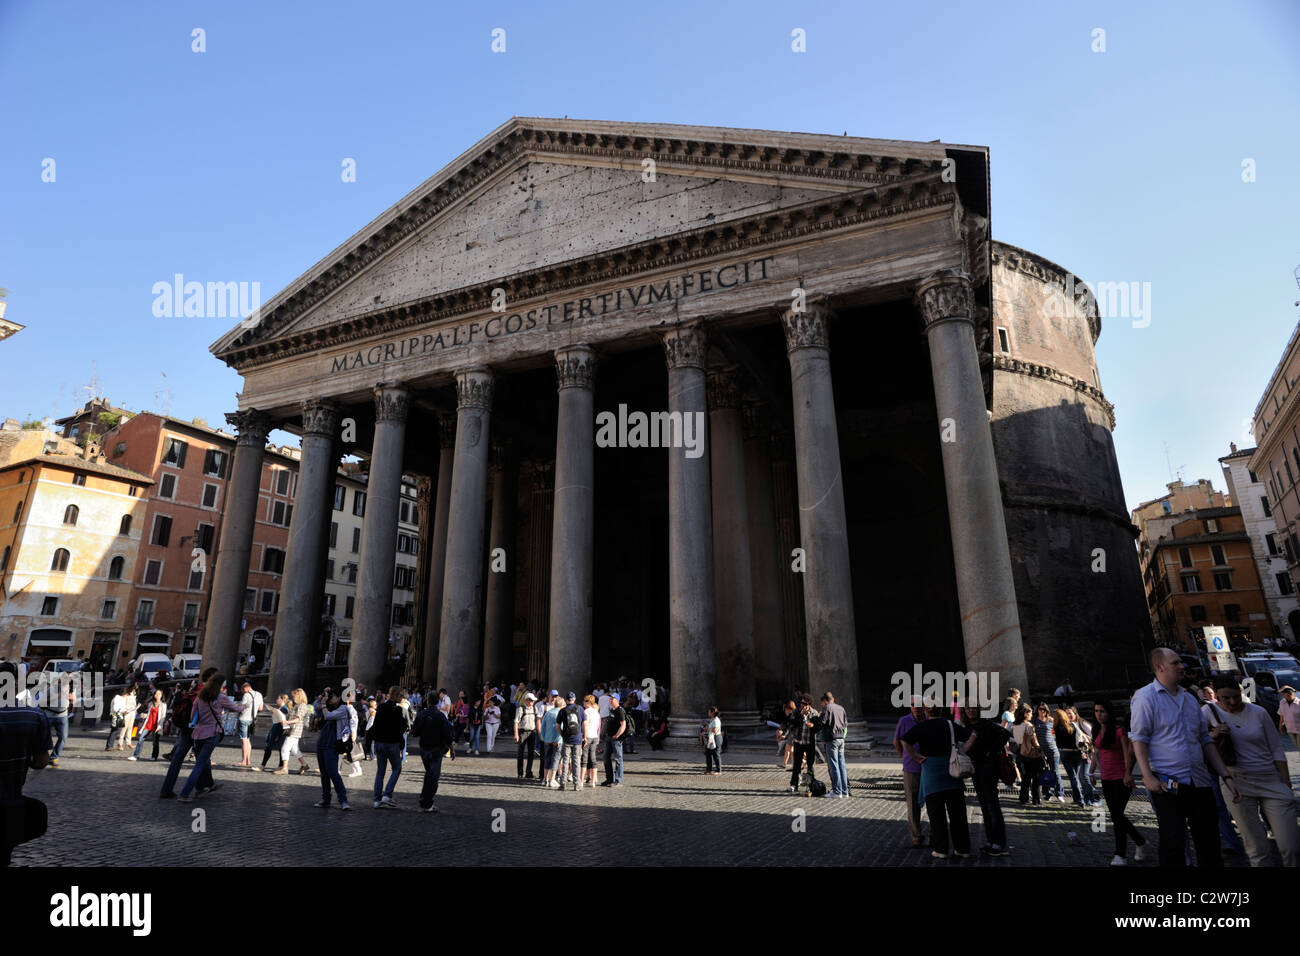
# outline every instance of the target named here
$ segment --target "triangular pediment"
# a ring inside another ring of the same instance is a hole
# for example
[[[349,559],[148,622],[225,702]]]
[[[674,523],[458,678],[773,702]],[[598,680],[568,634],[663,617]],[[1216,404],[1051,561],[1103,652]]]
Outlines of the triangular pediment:
[[[212,345],[213,353],[228,359],[291,337],[321,333],[355,317],[512,276],[778,210],[796,209],[829,197],[898,184],[935,171],[946,155],[943,144],[702,127],[513,118],[373,221],[267,303],[259,313]]]

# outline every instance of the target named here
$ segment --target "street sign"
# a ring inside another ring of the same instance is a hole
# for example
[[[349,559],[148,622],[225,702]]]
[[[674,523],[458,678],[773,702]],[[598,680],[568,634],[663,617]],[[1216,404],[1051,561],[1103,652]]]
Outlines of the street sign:
[[[1210,661],[1211,669],[1218,673],[1225,673],[1237,670],[1236,658],[1231,651],[1226,630],[1223,626],[1207,626],[1202,629]]]

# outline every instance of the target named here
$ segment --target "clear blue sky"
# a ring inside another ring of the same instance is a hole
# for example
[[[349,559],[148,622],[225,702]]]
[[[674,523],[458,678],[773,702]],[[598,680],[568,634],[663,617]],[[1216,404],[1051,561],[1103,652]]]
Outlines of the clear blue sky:
[[[96,372],[107,398],[133,409],[154,409],[159,386],[169,389],[171,413],[221,423],[241,380],[206,351],[233,321],[154,317],[152,286],[178,273],[202,281],[259,281],[265,301],[353,232],[513,114],[763,128],[987,145],[991,150],[994,235],[1050,258],[1087,280],[1151,282],[1151,324],[1107,321],[1098,348],[1103,388],[1117,408],[1116,446],[1129,504],[1163,493],[1170,463],[1224,486],[1216,459],[1238,441],[1297,319],[1294,269],[1300,262],[1300,7],[1299,3],[825,3],[486,4],[222,2],[47,3],[0,0],[0,196],[0,285],[9,289],[7,317],[27,328],[0,345],[0,417],[67,415]],[[494,27],[506,29],[506,53],[489,50]],[[357,183],[339,178],[345,156],[357,161]],[[790,52],[795,27],[806,30],[807,53]],[[206,30],[206,53],[190,51],[195,27]],[[1241,162],[1256,161],[1257,181],[1243,184]],[[56,182],[42,182],[42,161],[55,159]],[[1097,27],[1105,29],[1106,53],[1091,51]]]

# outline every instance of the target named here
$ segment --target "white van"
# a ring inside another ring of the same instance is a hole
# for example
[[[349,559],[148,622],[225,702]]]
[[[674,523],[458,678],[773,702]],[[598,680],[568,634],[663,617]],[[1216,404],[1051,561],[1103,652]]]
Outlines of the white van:
[[[172,677],[182,679],[197,678],[201,672],[201,663],[202,659],[201,654],[185,653],[175,655],[172,661]]]
[[[143,653],[129,663],[128,667],[132,674],[143,673],[145,678],[151,680],[157,678],[164,673],[170,676],[172,672],[172,661],[166,654],[158,653]]]

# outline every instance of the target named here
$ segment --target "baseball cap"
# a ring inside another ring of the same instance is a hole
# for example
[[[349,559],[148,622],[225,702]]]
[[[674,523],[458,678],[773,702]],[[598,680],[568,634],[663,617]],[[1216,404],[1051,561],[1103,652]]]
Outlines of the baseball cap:
[[[548,695],[552,697],[560,696],[560,692],[556,689],[552,689]]]
[[[525,694],[525,700],[532,700],[534,701],[538,699],[535,694],[530,691]]]
[[[568,701],[576,701],[576,692],[570,691],[567,696]]]
[[[619,693],[610,693],[609,696],[612,701],[617,701],[621,700]]]
[[[1290,685],[1285,685],[1280,688],[1280,692],[1290,691],[1294,693],[1296,689]]]

